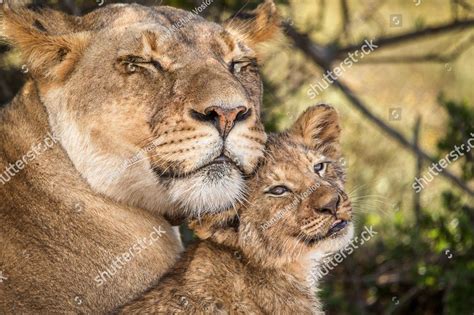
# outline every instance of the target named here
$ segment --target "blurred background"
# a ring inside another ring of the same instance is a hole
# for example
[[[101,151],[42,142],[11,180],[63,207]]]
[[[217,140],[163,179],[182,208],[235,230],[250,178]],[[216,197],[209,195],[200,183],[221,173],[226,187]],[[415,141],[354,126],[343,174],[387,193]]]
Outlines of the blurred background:
[[[279,131],[290,125],[305,108],[315,103],[324,102],[334,105],[342,115],[344,160],[348,173],[348,188],[356,211],[357,235],[366,227],[372,226],[377,234],[360,246],[322,280],[320,294],[328,314],[474,314],[474,149],[461,151],[461,155],[437,176],[430,176],[429,167],[474,137],[474,0],[295,0],[277,1],[284,26],[284,34],[264,49],[261,65],[265,85],[264,120],[268,131]],[[17,52],[0,43],[0,104],[5,104],[16,94],[28,75]],[[232,0],[216,0],[201,14],[208,20],[222,21],[236,12],[255,8],[260,1]],[[61,0],[33,1],[51,6],[73,14],[83,14],[109,3],[127,1],[89,0],[85,1]],[[170,5],[191,10],[200,5],[201,0],[153,0],[133,2],[149,5]],[[356,50],[360,50],[366,40],[373,43],[373,51],[353,57]],[[417,194],[413,186],[415,178],[425,177],[424,187]],[[345,71],[338,71],[336,81],[324,74],[342,64]],[[183,228],[187,242],[193,235]]]

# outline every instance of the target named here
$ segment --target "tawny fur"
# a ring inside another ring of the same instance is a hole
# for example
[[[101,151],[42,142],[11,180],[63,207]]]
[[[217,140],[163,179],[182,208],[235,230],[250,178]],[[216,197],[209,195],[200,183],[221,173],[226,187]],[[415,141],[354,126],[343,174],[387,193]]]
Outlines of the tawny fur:
[[[311,108],[303,114],[290,131],[270,138],[264,162],[255,175],[249,182],[248,204],[238,209],[193,220],[191,226],[201,240],[187,250],[174,268],[162,280],[159,285],[119,311],[123,314],[322,314],[322,306],[316,295],[315,279],[311,278],[310,273],[317,263],[317,259],[342,249],[352,237],[352,208],[344,189],[344,172],[340,162],[339,141],[340,129],[336,112],[329,106],[322,105]],[[340,219],[350,222],[344,229],[331,235],[327,235],[333,223]],[[280,196],[269,195],[269,189],[285,184],[291,190]],[[325,208],[335,196],[341,198],[331,214]],[[313,166],[323,161],[327,162],[324,172],[316,173]],[[279,213],[286,208],[286,213],[279,217]]]
[[[0,313],[104,313],[134,298],[157,281],[174,263],[181,249],[180,242],[162,215],[182,210],[178,214],[197,214],[204,209],[219,211],[237,202],[244,190],[242,176],[252,172],[261,156],[266,138],[260,121],[261,83],[257,68],[248,66],[239,74],[230,73],[229,64],[233,59],[254,56],[253,40],[246,42],[231,34],[223,27],[181,10],[168,7],[145,7],[138,5],[113,5],[102,8],[82,17],[73,17],[50,10],[35,11],[15,6],[16,1],[6,0],[2,6],[2,36],[19,50],[29,71],[28,81],[17,97],[0,112],[0,172],[4,171],[50,134],[57,138],[56,145],[38,155],[13,177],[0,185],[0,270],[6,278],[0,285]],[[201,112],[210,104],[229,106],[237,102],[253,110],[247,120],[239,122],[224,141],[211,123],[198,121],[190,116],[191,110]],[[135,257],[100,287],[94,277],[109,266],[115,257],[124,253],[139,240],[150,235],[156,227],[166,233]],[[227,174],[221,178],[208,178],[206,172],[198,169],[213,160],[223,150],[239,167],[228,164]],[[191,21],[168,36],[163,36],[173,23],[191,17]],[[243,37],[252,39],[251,27]],[[260,19],[254,28],[262,28]],[[227,194],[218,194],[219,190],[227,190]]]

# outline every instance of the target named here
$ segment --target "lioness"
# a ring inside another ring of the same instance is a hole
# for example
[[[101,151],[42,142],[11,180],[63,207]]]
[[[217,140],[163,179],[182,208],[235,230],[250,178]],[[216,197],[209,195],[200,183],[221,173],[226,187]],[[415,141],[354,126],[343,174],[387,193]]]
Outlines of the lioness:
[[[265,161],[249,183],[248,205],[238,207],[237,212],[230,211],[213,215],[204,215],[202,222],[194,220],[191,225],[202,240],[187,250],[181,259],[163,279],[158,286],[123,308],[120,313],[127,314],[308,314],[322,313],[321,305],[316,297],[313,281],[310,277],[313,261],[342,249],[352,237],[353,231],[351,202],[344,190],[344,172],[340,162],[340,151],[339,142],[340,130],[337,114],[334,109],[326,105],[318,105],[307,110],[288,132],[270,137],[265,155]]]
[[[279,28],[273,1],[267,1],[255,10],[230,20],[222,25],[208,22],[192,13],[169,7],[145,7],[138,5],[113,5],[99,9],[81,18],[46,9],[31,9],[15,6],[13,1],[2,1],[2,36],[22,53],[30,78],[17,96],[0,113],[0,313],[99,313],[111,310],[135,297],[158,280],[176,260],[182,246],[165,219],[165,209],[183,209],[181,214],[196,214],[221,211],[242,199],[243,177],[253,172],[262,153],[266,138],[260,120],[262,85],[256,62],[256,46],[271,37]]]

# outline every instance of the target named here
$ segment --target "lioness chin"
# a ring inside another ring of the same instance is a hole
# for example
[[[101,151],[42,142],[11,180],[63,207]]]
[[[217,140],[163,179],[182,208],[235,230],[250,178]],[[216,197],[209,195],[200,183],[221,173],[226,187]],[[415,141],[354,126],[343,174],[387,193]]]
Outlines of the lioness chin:
[[[0,169],[2,173],[0,188],[0,271],[8,278],[0,286],[0,313],[18,312],[89,313],[106,312],[136,296],[152,284],[174,263],[181,245],[162,215],[198,215],[203,211],[214,212],[221,211],[239,201],[244,189],[242,178],[253,171],[261,157],[266,138],[260,120],[262,85],[256,61],[258,45],[272,36],[279,27],[273,1],[267,1],[255,10],[236,17],[221,25],[207,21],[189,12],[169,7],[146,7],[134,4],[105,6],[81,17],[75,17],[51,10],[17,6],[18,1],[6,0],[1,6],[1,36],[21,52],[28,74],[28,81],[18,95],[0,112]],[[165,231],[139,251],[135,250],[136,241],[148,238],[157,230]],[[37,148],[49,134],[57,142],[53,147],[43,150]]]
[[[270,136],[263,163],[249,183],[248,203],[234,211],[211,215],[192,221],[191,226],[201,240],[186,251],[180,260],[162,280],[158,286],[124,307],[120,312],[127,314],[322,314],[321,304],[316,297],[316,280],[311,275],[316,261],[341,249],[348,243],[353,233],[351,202],[344,190],[344,172],[340,160],[339,136],[340,129],[336,112],[330,106],[320,105],[311,108],[302,115],[288,132]]]

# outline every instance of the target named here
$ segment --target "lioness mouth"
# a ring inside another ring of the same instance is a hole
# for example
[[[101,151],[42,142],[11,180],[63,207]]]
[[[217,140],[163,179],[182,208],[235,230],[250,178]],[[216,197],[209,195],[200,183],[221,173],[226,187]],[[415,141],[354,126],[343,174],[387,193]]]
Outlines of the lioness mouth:
[[[234,161],[230,158],[223,154],[222,154],[206,164],[201,166],[193,171],[181,174],[178,174],[170,172],[161,172],[159,169],[155,168],[154,171],[160,178],[165,179],[174,179],[185,178],[191,176],[204,170],[210,172],[217,173],[215,172],[223,173],[231,168],[238,169],[241,173],[242,171]]]
[[[209,163],[201,167],[202,168],[203,168],[210,165],[217,164],[227,164],[225,163],[232,164],[236,165],[235,164],[231,159],[223,154],[221,154],[221,155],[213,160]]]

